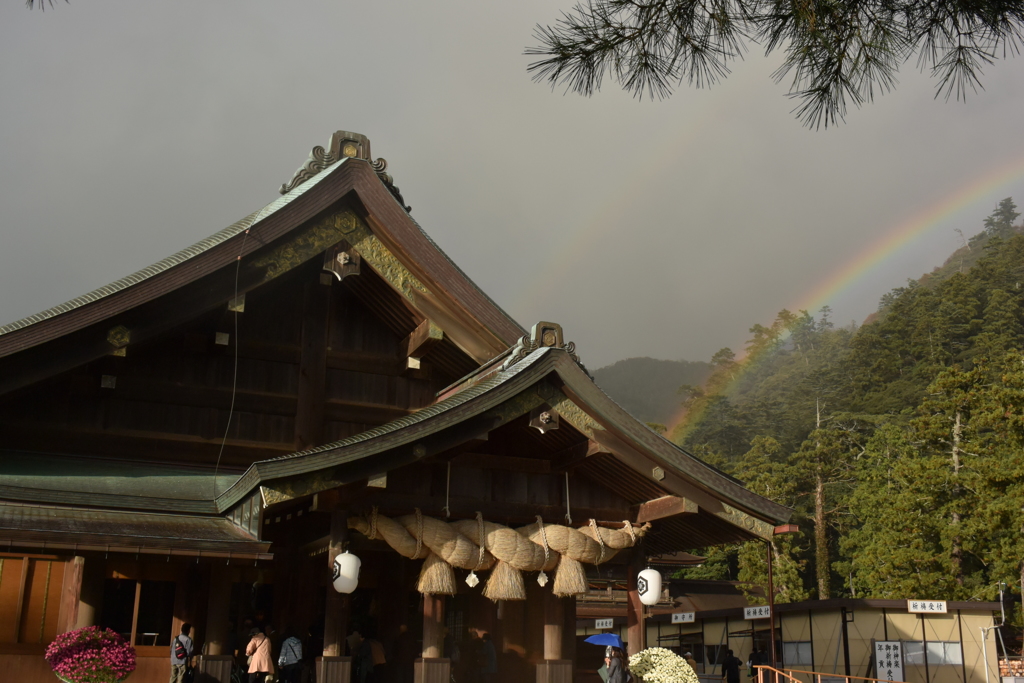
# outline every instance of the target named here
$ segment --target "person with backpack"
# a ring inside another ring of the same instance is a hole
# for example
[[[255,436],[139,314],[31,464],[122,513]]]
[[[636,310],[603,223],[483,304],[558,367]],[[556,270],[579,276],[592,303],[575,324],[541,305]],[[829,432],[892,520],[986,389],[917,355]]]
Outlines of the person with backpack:
[[[191,660],[193,656],[193,640],[189,637],[192,627],[190,623],[182,623],[180,634],[171,642],[171,660],[170,683],[186,683],[191,669]]]

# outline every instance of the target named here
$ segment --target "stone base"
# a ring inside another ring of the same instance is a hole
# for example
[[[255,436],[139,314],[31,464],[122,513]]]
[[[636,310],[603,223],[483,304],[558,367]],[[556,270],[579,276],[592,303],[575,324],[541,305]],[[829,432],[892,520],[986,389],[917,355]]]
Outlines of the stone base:
[[[350,683],[352,679],[352,657],[323,656],[316,659],[316,679],[317,683]]]
[[[197,683],[231,683],[232,666],[234,658],[230,655],[199,655],[196,669],[197,677],[196,676]]]
[[[536,683],[573,683],[573,664],[572,660],[545,660],[537,664]]]
[[[450,683],[450,660],[446,658],[424,658],[415,660],[414,667],[414,683]]]

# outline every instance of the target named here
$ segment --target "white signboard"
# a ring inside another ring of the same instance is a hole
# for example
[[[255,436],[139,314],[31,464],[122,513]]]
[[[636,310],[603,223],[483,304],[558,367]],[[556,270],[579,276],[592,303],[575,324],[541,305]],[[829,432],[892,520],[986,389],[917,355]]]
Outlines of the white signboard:
[[[946,601],[907,600],[908,611],[911,613],[939,613],[943,614],[947,613],[947,605]]]
[[[613,618],[606,618],[602,619],[595,619],[595,628],[599,630],[602,629],[609,629],[613,628]]]
[[[675,624],[682,623],[695,623],[695,612],[682,612],[680,613],[672,613],[671,618],[672,616],[671,623]]]
[[[744,619],[747,620],[763,619],[771,617],[770,608],[769,606],[757,606],[753,607],[744,607]]]
[[[898,641],[875,641],[874,646],[874,658],[876,678],[883,680],[900,682],[904,681],[902,643]]]

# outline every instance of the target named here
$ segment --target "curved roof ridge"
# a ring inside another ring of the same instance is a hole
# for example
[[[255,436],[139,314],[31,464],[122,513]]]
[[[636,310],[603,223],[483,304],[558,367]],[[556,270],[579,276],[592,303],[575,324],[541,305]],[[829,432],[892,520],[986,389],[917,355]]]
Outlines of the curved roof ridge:
[[[65,302],[0,327],[0,336],[25,328],[42,321],[53,318],[126,289],[185,262],[238,235],[290,203],[316,185],[327,173],[336,169],[344,164],[344,158],[277,199],[229,226],[153,264],[108,284]]]
[[[459,274],[474,288],[478,291],[487,302],[491,304],[494,308],[511,322],[519,328],[521,332],[526,333],[526,329],[502,307],[498,304],[471,278],[466,273],[456,262],[451,259],[448,255],[410,213],[408,216],[415,226],[424,237],[453,268]]]

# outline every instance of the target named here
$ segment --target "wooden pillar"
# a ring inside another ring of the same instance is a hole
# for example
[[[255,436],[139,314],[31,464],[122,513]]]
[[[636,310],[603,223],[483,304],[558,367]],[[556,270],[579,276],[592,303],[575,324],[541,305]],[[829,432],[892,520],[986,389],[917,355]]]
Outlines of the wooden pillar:
[[[444,596],[439,596],[424,594],[423,599],[423,642],[422,657],[414,663],[414,683],[449,683],[450,677],[450,660],[443,657]]]
[[[295,423],[295,441],[297,449],[303,449],[323,443],[323,435],[325,386],[331,288],[316,282],[311,282],[306,285],[301,338],[297,409]]]
[[[560,598],[549,591],[545,591],[544,596],[544,660],[558,660],[562,659],[563,610]]]
[[[84,565],[84,557],[76,556],[66,563],[62,586],[57,629],[58,634],[73,630],[77,625]]]
[[[345,654],[344,645],[348,627],[348,596],[337,592],[329,581],[326,590],[326,605],[324,635],[324,656],[339,657]],[[347,511],[337,510],[331,513],[330,540],[327,556],[327,572],[332,572],[335,558],[342,553],[344,546],[348,539],[347,518]]]
[[[229,633],[230,607],[232,580],[230,567],[226,565],[216,564],[211,568],[210,587],[208,600],[206,626],[205,631],[206,655],[234,655],[226,650]]]
[[[317,681],[323,683],[348,683],[351,679],[351,657],[345,657],[345,639],[348,630],[349,596],[337,592],[334,588],[332,582],[328,582],[326,590],[323,656],[318,660]],[[325,571],[332,572],[335,558],[341,553],[348,539],[347,510],[333,510],[331,514],[330,538]]]
[[[442,632],[444,620],[444,596],[423,595],[423,646],[422,655],[423,659],[443,657],[443,645]]]
[[[563,633],[565,621],[563,600],[549,591],[544,591],[544,661],[537,664],[537,683],[572,683],[573,677],[573,671],[572,660],[563,658]]]
[[[646,648],[646,628],[644,616],[644,608],[637,590],[637,577],[643,566],[643,553],[635,552],[628,569],[628,598],[627,603],[628,655],[631,656]]]
[[[105,562],[101,555],[86,557],[82,569],[82,580],[76,621],[73,628],[82,628],[99,624],[101,619],[104,582],[104,576]]]

